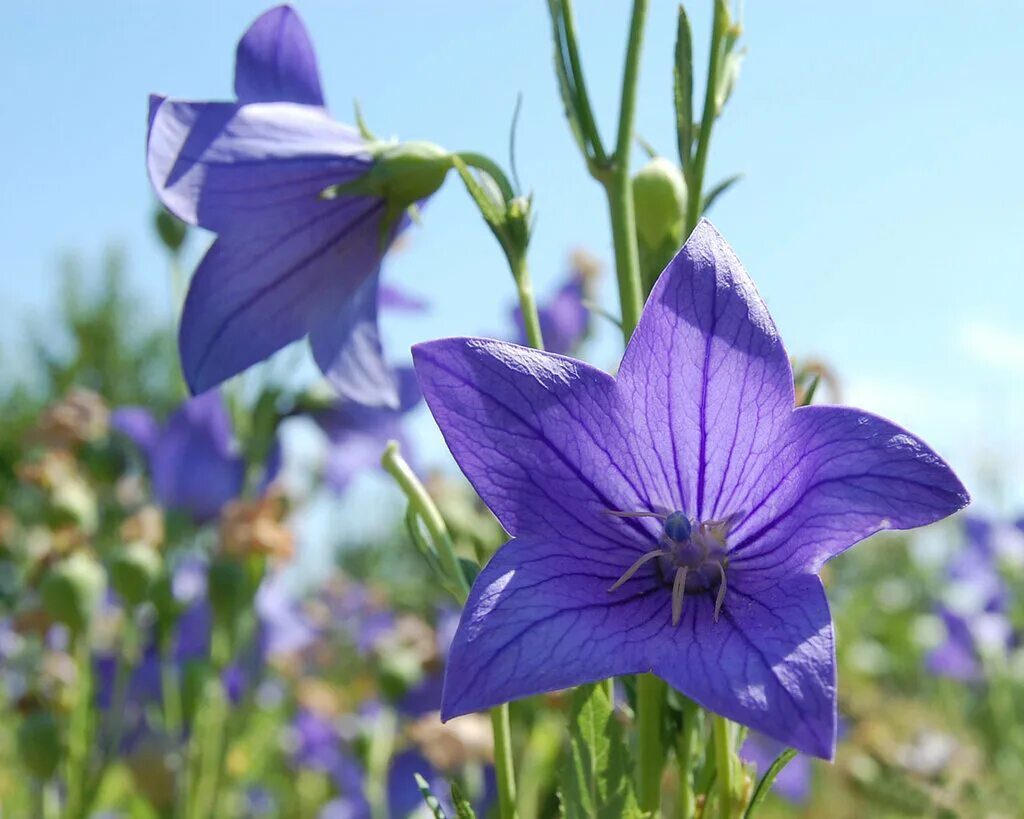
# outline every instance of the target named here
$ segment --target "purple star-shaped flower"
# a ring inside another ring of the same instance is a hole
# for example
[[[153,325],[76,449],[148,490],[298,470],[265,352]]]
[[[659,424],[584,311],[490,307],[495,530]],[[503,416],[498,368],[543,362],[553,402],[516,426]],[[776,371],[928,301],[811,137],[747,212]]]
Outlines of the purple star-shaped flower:
[[[193,393],[203,392],[262,360],[293,341],[308,335],[316,362],[342,393],[369,403],[397,403],[395,380],[382,357],[377,326],[378,276],[383,252],[404,221],[389,228],[386,200],[370,195],[320,196],[328,188],[353,182],[369,172],[374,162],[366,140],[353,128],[333,121],[326,111],[313,47],[302,21],[290,7],[278,6],[260,16],[243,36],[236,51],[235,102],[194,102],[153,96],[150,103],[147,162],[150,178],[163,204],[183,221],[214,231],[218,236],[193,276],[184,308],[179,339],[184,374]]]
[[[796,408],[791,365],[772,319],[743,268],[721,236],[704,220],[659,278],[615,377],[579,361],[492,340],[453,338],[416,345],[413,357],[426,399],[458,464],[512,537],[477,577],[463,613],[447,667],[442,713],[445,719],[513,699],[624,674],[653,672],[703,706],[807,753],[828,758],[835,752],[836,676],[831,613],[817,572],[825,561],[878,530],[916,527],[944,517],[968,503],[967,492],[948,466],[918,438],[880,417],[837,405]]]

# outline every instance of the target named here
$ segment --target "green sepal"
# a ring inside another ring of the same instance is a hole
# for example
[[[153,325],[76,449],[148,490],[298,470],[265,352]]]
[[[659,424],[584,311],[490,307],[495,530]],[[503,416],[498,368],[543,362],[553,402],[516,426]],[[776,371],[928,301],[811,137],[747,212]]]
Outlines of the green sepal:
[[[786,766],[796,755],[797,751],[791,748],[787,748],[779,755],[761,778],[756,787],[744,814],[744,819],[752,819],[756,811],[768,794],[776,778]]]
[[[674,84],[677,127],[677,140],[680,162],[684,169],[688,167],[692,159],[694,126],[693,117],[693,61],[691,28],[684,7],[680,4],[678,12],[677,35],[675,49]]]

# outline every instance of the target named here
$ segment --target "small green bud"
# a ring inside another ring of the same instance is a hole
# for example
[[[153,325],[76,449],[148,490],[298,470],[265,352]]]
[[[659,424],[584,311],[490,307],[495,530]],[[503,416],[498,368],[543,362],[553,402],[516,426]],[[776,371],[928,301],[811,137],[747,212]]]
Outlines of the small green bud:
[[[102,598],[106,585],[106,578],[102,568],[95,560],[84,553],[78,552],[55,565],[45,575],[40,588],[44,609],[55,620],[66,625],[75,632],[80,632],[88,625]]]
[[[154,226],[159,237],[164,246],[174,255],[178,254],[187,236],[187,225],[161,206],[157,211],[154,218]]]
[[[403,209],[416,203],[435,193],[442,185],[453,164],[449,153],[438,146],[428,142],[410,142],[386,147],[376,154],[373,167],[369,174],[368,182],[378,195],[386,199],[399,209]]]
[[[120,551],[110,564],[109,570],[112,587],[128,607],[135,607],[147,600],[162,569],[161,557],[156,549],[147,544],[139,542],[130,544]]]
[[[32,776],[41,781],[47,781],[54,775],[62,755],[61,738],[56,720],[52,714],[46,711],[38,711],[25,717],[18,729],[17,738],[17,745],[19,757]]]
[[[661,248],[669,239],[677,249],[681,242],[687,204],[687,190],[685,180],[679,168],[672,162],[662,157],[654,157],[632,179],[638,240],[649,248]]]
[[[222,556],[214,559],[209,568],[208,575],[208,592],[209,600],[215,616],[223,622],[232,622],[248,602],[248,577],[244,566],[237,560]]]

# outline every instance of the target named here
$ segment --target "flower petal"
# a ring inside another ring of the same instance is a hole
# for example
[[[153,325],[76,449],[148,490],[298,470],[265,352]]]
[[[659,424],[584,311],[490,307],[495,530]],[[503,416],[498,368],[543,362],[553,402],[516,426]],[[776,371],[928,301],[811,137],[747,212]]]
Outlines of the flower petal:
[[[795,749],[830,760],[834,754],[836,723],[836,673],[831,615],[820,579],[813,575],[801,575],[748,595],[741,582],[731,580],[718,622],[714,622],[714,597],[705,593],[685,600],[682,618],[677,628],[669,625],[668,605],[663,605],[659,620],[661,630],[653,671],[702,706],[761,732]]]
[[[328,315],[309,335],[314,359],[340,397],[345,400],[372,407],[399,408],[400,398],[396,374],[385,359],[378,324],[378,288],[379,276],[376,272],[362,284],[341,308]]]
[[[400,288],[382,283],[379,288],[378,297],[380,307],[406,313],[423,313],[429,309],[429,303],[426,299],[409,293]]]
[[[529,537],[512,540],[499,549],[474,582],[450,650],[442,702],[443,720],[514,699],[621,675],[648,671],[651,665],[647,652],[659,630],[660,613],[667,615],[668,595],[649,595],[651,584],[638,582],[629,594],[612,596],[606,591],[621,571],[621,567],[587,553],[584,547],[543,538]]]
[[[242,229],[255,219],[262,230],[273,225],[276,234],[296,229],[317,207],[319,194],[327,187],[353,180],[369,171],[371,161],[364,141],[355,130],[332,120],[322,108],[286,103],[265,103],[244,105],[222,102],[191,102],[151,96],[147,142],[147,168],[154,188],[164,205],[183,221],[219,232],[233,227]]]
[[[229,417],[221,395],[216,392],[209,392],[187,402],[171,416],[151,459],[151,476],[155,494],[164,506],[191,514],[199,523],[215,519],[225,503],[239,496],[243,486],[245,465],[243,460],[234,450]]]
[[[379,264],[378,227],[383,205],[376,200],[356,198],[335,202],[314,202],[314,207],[305,210],[306,222],[285,232],[261,218],[222,234],[206,254],[192,279],[182,317],[179,340],[184,375],[194,394],[208,390],[324,324],[331,315],[347,311],[347,301],[376,271]]]
[[[623,400],[633,407],[638,458],[648,465],[645,477],[656,490],[662,506],[685,511],[698,520],[716,519],[739,511],[759,462],[765,455],[765,446],[784,426],[795,401],[790,363],[770,315],[738,259],[710,223],[703,219],[656,283],[622,361],[618,383]]]
[[[139,406],[126,406],[115,409],[111,415],[110,424],[111,428],[126,436],[140,449],[147,459],[150,458],[160,435],[160,426],[153,414],[146,408]]]
[[[240,40],[236,51],[235,91],[240,103],[285,101],[316,106],[324,106],[315,52],[307,31],[297,13],[289,6],[283,5],[271,9],[263,14],[253,23]]]
[[[623,539],[646,552],[660,532],[649,520],[623,519],[607,515],[609,510],[630,511],[650,508],[648,498],[636,480],[627,440],[633,431],[623,426],[611,377],[595,367],[567,358],[489,339],[453,338],[414,345],[414,363],[423,393],[455,459],[484,501],[512,535],[535,534],[585,544],[590,551],[619,547]],[[619,574],[633,561],[627,559]]]
[[[817,571],[824,562],[864,538],[882,529],[906,529],[929,524],[948,516],[969,503],[968,493],[947,464],[920,439],[883,418],[853,408],[830,406],[801,407],[792,413],[789,427],[771,461],[771,477],[759,476],[760,498],[747,509],[748,517],[735,528],[730,557],[731,565],[764,573],[777,567],[790,571]]]

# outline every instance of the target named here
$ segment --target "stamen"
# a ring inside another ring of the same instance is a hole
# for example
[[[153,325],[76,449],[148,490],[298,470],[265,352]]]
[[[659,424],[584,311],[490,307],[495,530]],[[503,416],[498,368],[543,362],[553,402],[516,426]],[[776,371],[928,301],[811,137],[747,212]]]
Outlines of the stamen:
[[[720,611],[726,595],[727,583],[725,569],[722,563],[717,563],[721,575],[721,579],[716,599],[714,611],[714,623],[718,622]]]
[[[657,512],[647,511],[627,511],[627,512],[604,509],[605,513],[615,517],[626,518],[635,518],[654,517],[662,520],[666,518],[666,514]]]
[[[646,553],[636,560],[627,570],[607,591],[613,592],[631,577],[645,564],[649,561],[661,556],[667,556],[668,552],[660,549],[656,549]]]
[[[681,618],[681,613],[685,595],[685,583],[689,568],[684,566],[677,569],[673,583],[672,600],[672,625],[677,626]]]

